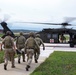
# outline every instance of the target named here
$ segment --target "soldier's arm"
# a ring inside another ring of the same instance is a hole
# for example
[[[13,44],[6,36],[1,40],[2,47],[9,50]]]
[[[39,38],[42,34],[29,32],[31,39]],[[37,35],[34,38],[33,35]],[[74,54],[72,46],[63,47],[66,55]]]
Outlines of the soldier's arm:
[[[16,48],[17,46],[18,40],[18,36],[16,39]]]
[[[14,51],[16,48],[15,49],[14,39],[12,37],[12,43]]]
[[[43,47],[43,50],[45,50],[45,46],[41,38],[41,43]]]
[[[4,44],[5,39],[4,38],[1,44],[1,52],[3,50],[2,47]]]
[[[35,39],[35,45],[36,45],[39,50],[40,48],[37,42],[36,41]]]
[[[26,54],[27,45],[28,40],[28,38],[25,42],[25,47],[24,48]]]

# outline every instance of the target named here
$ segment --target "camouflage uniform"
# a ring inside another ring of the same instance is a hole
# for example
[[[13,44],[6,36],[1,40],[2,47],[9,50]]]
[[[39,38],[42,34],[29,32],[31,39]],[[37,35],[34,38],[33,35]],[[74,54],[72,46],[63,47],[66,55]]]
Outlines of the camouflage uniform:
[[[10,32],[7,32],[7,36],[3,39],[1,47],[1,49],[3,44],[4,46],[4,63],[5,61],[4,65],[4,69],[7,70],[8,60],[10,59],[11,60],[12,68],[15,68],[14,55],[15,57],[15,52],[14,48],[15,50],[14,42],[13,38],[10,36]]]
[[[18,63],[20,63],[21,55],[22,54],[23,60],[24,63],[25,61],[25,52],[21,50],[24,49],[24,45],[25,45],[26,38],[24,37],[22,32],[20,32],[20,35],[17,39],[16,43],[17,51],[18,49],[20,53],[21,51],[21,54],[18,53]]]
[[[42,39],[41,39],[39,34],[37,34],[35,38],[35,39],[39,46],[40,47],[42,43],[43,49],[44,51],[45,49],[45,47],[43,42]],[[38,49],[36,49],[34,54],[35,62],[36,63],[38,63],[38,61],[37,61],[39,57],[40,53],[40,48]]]
[[[36,46],[39,50],[39,47],[34,38],[34,34],[32,33],[30,33],[30,37],[26,40],[25,45],[25,47],[27,55],[27,63],[26,70],[27,72],[30,67],[31,61],[32,63],[32,58],[34,54],[35,46],[36,44]]]

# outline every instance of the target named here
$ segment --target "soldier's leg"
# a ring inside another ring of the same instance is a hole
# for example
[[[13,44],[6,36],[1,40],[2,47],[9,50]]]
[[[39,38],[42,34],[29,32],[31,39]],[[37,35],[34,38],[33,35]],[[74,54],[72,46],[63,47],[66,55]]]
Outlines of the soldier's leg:
[[[27,54],[26,52],[27,56],[27,62],[28,64],[29,57],[29,50],[27,48]],[[27,69],[31,67],[28,65],[26,67],[26,71],[27,71],[29,70]]]
[[[40,53],[38,51],[37,56],[37,61],[39,59]]]
[[[9,59],[5,58],[4,63],[4,70],[7,70],[8,60]]]
[[[40,49],[39,49],[36,54],[36,63],[38,63],[38,61],[40,53]]]
[[[23,50],[22,53],[23,62],[25,62],[25,54]]]
[[[8,59],[9,55],[8,50],[5,50],[4,57],[4,70],[7,70],[7,68],[9,57]]]
[[[29,58],[27,62],[26,70],[27,72],[30,67],[31,61],[32,63],[32,58],[34,54],[34,50],[33,49],[29,49],[27,52],[28,54],[28,58]]]
[[[15,68],[15,59],[14,61],[15,52],[13,50],[10,52],[11,62],[12,66],[10,67]]]
[[[30,51],[29,58],[27,65],[29,65],[29,67],[32,61],[33,53],[31,52]]]
[[[37,55],[37,51],[35,49],[34,54],[34,59],[36,64],[37,57],[36,53]]]
[[[18,62],[20,65],[21,54],[18,54]]]
[[[18,62],[20,65],[21,54],[18,54]],[[18,48],[19,52],[21,52],[21,48]]]

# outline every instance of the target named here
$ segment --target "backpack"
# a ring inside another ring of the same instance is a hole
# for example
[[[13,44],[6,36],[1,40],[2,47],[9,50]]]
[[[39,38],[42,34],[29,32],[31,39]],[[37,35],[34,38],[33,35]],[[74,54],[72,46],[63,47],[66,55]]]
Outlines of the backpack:
[[[25,37],[23,36],[19,36],[18,38],[17,36],[16,46],[21,49],[24,48],[25,41]]]
[[[35,42],[34,38],[28,38],[27,44],[27,48],[34,48]]]
[[[25,40],[23,36],[19,36],[17,39],[17,43],[20,44],[24,44],[25,42]]]
[[[11,37],[7,36],[6,35],[4,45],[6,48],[10,48],[14,45],[13,44]]]

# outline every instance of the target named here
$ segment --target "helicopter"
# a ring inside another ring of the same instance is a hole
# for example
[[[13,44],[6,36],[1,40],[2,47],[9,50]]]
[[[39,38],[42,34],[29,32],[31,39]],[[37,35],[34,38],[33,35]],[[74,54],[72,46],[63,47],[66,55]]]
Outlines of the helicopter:
[[[48,25],[57,25],[55,26],[60,25],[63,27],[55,29],[53,28],[54,29],[50,28],[46,29],[48,28],[46,28],[39,32],[37,33],[40,34],[41,38],[45,43],[70,43],[70,47],[74,47],[75,43],[76,45],[75,39],[76,41],[76,30],[71,28],[70,29],[65,27],[70,26],[76,26],[76,25],[72,25],[70,22],[74,21],[76,18],[74,17],[67,17],[65,21],[66,22],[58,23],[51,23],[37,22],[22,22],[25,23],[35,24]],[[69,39],[68,42],[66,42],[66,38],[64,36],[64,34],[68,34],[69,35]],[[61,35],[61,40],[63,41],[60,42],[59,38],[60,38]],[[45,37],[45,38],[44,39],[44,37]],[[65,39],[65,42],[64,41]]]

